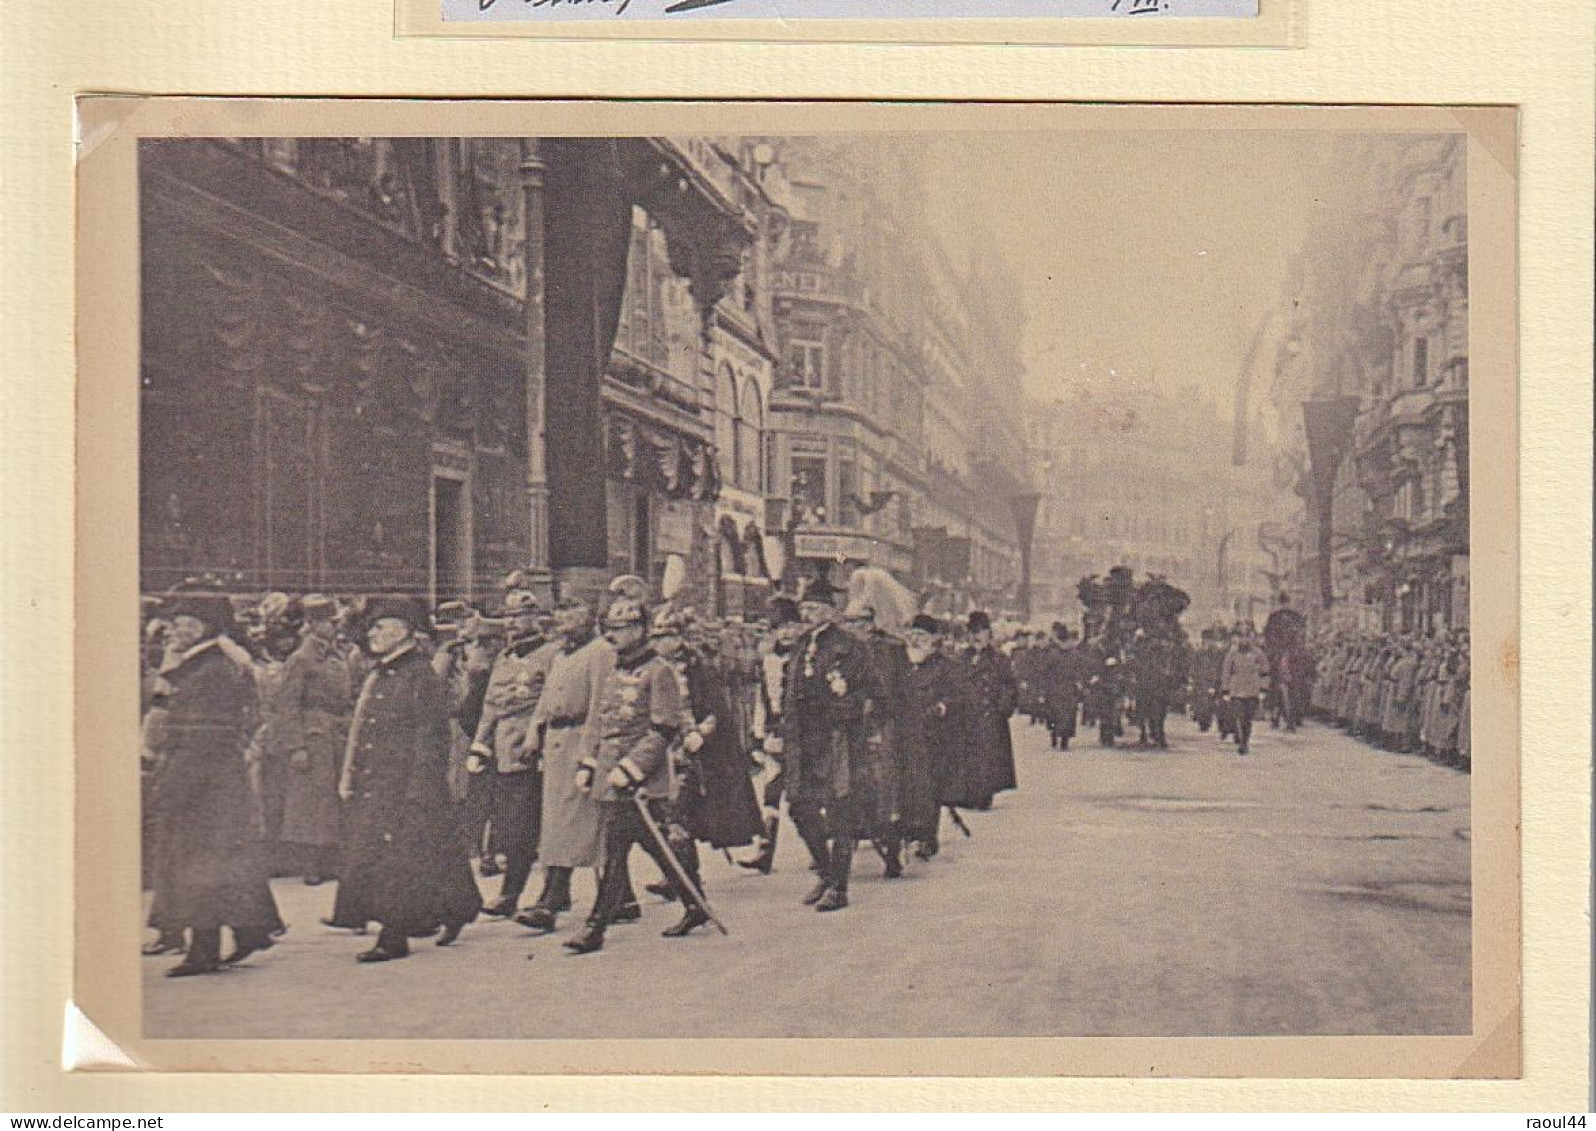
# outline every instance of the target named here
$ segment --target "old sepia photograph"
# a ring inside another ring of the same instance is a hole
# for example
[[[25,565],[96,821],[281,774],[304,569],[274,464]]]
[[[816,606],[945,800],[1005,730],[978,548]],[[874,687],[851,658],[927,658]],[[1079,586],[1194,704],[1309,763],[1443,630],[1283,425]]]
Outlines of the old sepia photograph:
[[[835,110],[828,116],[694,107],[681,129],[524,127],[416,129],[346,110],[336,127],[175,129],[140,137],[121,217],[136,242],[136,544],[137,630],[102,638],[139,710],[118,718],[114,804],[139,816],[125,874],[139,929],[112,933],[144,1039],[160,1041],[718,1041],[724,1071],[772,1070],[759,1039],[1073,1038],[1106,1050],[1120,1039],[1478,1037],[1484,929],[1497,929],[1490,978],[1512,983],[1517,872],[1491,879],[1499,912],[1482,914],[1482,867],[1515,867],[1516,710],[1497,639],[1514,600],[1511,461],[1482,467],[1481,444],[1512,457],[1513,355],[1499,347],[1471,381],[1471,223],[1502,229],[1512,215],[1470,216],[1480,145],[1442,116],[1144,112],[1129,129],[1075,117]],[[1510,264],[1488,277],[1495,326],[1512,317]]]

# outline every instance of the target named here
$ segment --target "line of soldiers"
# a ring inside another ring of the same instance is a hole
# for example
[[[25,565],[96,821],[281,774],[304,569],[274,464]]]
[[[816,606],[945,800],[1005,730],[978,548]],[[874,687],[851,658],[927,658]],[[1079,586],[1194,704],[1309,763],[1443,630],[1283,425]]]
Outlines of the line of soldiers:
[[[874,845],[889,878],[903,873],[903,852],[935,856],[943,809],[990,808],[994,794],[1017,787],[1008,726],[1018,688],[985,614],[971,614],[965,640],[925,615],[901,638],[875,625],[875,608],[816,578],[797,601],[776,597],[764,627],[700,622],[678,608],[650,609],[641,579],[617,578],[598,617],[591,604],[569,597],[546,609],[520,574],[509,578],[497,618],[448,607],[436,619],[418,600],[385,594],[345,604],[323,596],[268,596],[245,631],[228,596],[211,585],[184,586],[153,608],[146,640],[143,730],[147,882],[153,893],[147,954],[184,954],[172,977],[215,972],[270,947],[285,929],[266,879],[276,869],[267,849],[289,845],[308,885],[338,879],[329,926],[377,936],[356,958],[368,964],[404,958],[417,937],[446,947],[479,915],[512,919],[544,935],[572,905],[572,875],[593,869],[597,896],[581,930],[563,944],[576,954],[602,950],[609,926],[642,917],[628,867],[633,845],[651,855],[663,878],[648,889],[683,906],[681,919],[662,933],[679,938],[711,921],[697,848],[757,847],[745,868],[771,872],[783,800],[817,878],[803,902],[825,912],[848,906],[850,867],[860,839]],[[470,861],[501,877],[497,898],[484,903]],[[536,901],[520,906],[535,864],[544,873]],[[222,956],[221,929],[233,932],[233,950]]]
[[[1401,636],[1339,632],[1326,634],[1319,643],[1320,677],[1313,689],[1312,706],[1316,714],[1354,735],[1389,750],[1423,754],[1435,760],[1464,767],[1470,766],[1470,650],[1466,631],[1431,637]]]

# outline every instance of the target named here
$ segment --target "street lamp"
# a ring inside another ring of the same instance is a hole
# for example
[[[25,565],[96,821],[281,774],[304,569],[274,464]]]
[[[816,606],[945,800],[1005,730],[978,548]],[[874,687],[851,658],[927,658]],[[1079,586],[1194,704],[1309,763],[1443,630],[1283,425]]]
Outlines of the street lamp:
[[[1038,492],[1021,492],[1010,498],[1017,532],[1021,562],[1021,575],[1019,599],[1022,615],[1028,623],[1031,615],[1032,551],[1036,516],[1041,497]]]

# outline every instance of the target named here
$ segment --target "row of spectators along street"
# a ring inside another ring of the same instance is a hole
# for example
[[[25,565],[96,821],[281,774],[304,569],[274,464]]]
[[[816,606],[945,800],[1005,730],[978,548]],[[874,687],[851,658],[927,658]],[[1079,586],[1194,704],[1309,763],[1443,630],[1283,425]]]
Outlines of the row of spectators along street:
[[[1048,633],[999,624],[979,609],[953,621],[930,616],[883,570],[859,568],[840,589],[825,574],[808,579],[799,598],[776,597],[758,624],[700,619],[631,576],[618,577],[598,599],[564,598],[547,607],[521,574],[511,574],[491,615],[454,603],[432,610],[408,596],[236,598],[214,581],[189,583],[148,603],[143,733],[145,884],[152,892],[146,955],[183,955],[170,976],[218,973],[272,947],[284,930],[267,877],[299,874],[308,886],[335,885],[324,924],[374,938],[351,955],[366,964],[403,959],[418,938],[447,947],[478,917],[514,919],[533,937],[555,935],[574,906],[573,875],[592,871],[597,896],[560,942],[574,956],[603,950],[610,926],[643,916],[630,865],[634,845],[651,857],[661,877],[645,890],[682,906],[667,939],[720,925],[699,869],[699,849],[732,852],[748,871],[769,874],[784,820],[805,845],[815,880],[803,903],[822,913],[847,909],[856,855],[900,876],[906,852],[930,860],[964,809],[989,809],[995,795],[1017,787],[1009,724],[1016,711],[1047,727],[1061,751],[1085,729],[1100,744],[1166,748],[1165,718],[1181,710],[1247,755],[1257,724],[1296,730],[1310,712],[1373,743],[1468,766],[1468,642],[1337,635],[1309,643],[1305,619],[1282,598],[1259,633],[1249,622],[1203,630],[1194,651],[1180,622],[1189,598],[1154,575],[1137,584],[1123,567],[1081,582],[1081,633],[1058,621]],[[484,904],[474,872],[499,878],[498,896]],[[527,902],[534,866],[542,866],[539,892]]]

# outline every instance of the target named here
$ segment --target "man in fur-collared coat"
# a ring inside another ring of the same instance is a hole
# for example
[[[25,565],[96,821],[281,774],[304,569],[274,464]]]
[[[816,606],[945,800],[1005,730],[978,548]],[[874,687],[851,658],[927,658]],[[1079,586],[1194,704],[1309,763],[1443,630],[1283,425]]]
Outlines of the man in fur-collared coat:
[[[877,762],[887,756],[883,744],[873,741],[873,715],[884,696],[869,642],[839,625],[838,592],[823,575],[810,583],[801,602],[802,616],[814,626],[798,643],[789,661],[782,715],[784,755],[790,817],[814,859],[823,865],[819,880],[802,902],[824,912],[848,907],[848,882],[857,839],[872,836],[879,827],[879,784],[891,774]]]
[[[367,642],[376,661],[363,684],[355,707],[339,794],[350,802],[349,872],[360,876],[369,894],[369,914],[381,927],[375,946],[357,956],[361,962],[381,962],[408,956],[408,938],[427,935],[443,924],[439,945],[448,945],[481,908],[481,900],[453,828],[454,818],[448,786],[449,705],[443,683],[417,645],[415,632],[427,622],[419,602],[404,598],[375,598],[367,606]]]
[[[151,925],[162,933],[161,942],[145,951],[154,955],[170,949],[169,941],[188,932],[185,961],[167,972],[175,977],[212,973],[272,945],[271,933],[283,927],[267,883],[244,752],[257,717],[256,689],[244,657],[225,635],[233,623],[228,597],[220,593],[192,592],[170,598],[164,611],[172,624],[172,652],[156,683],[165,717],[155,741],[157,762],[150,798],[156,828]],[[234,933],[235,950],[224,959],[221,954],[221,927]]]

